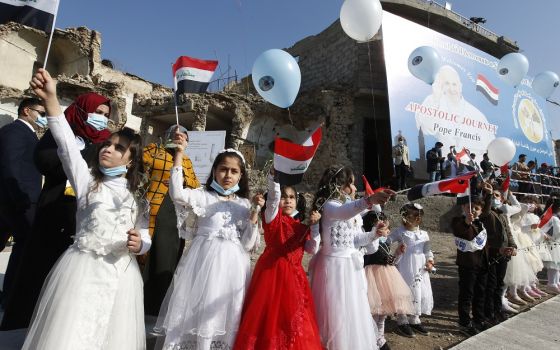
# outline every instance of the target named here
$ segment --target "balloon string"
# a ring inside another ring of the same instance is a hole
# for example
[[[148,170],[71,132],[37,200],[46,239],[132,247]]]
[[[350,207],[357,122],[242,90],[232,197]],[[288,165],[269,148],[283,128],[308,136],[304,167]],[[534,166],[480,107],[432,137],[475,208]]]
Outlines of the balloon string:
[[[288,113],[288,117],[290,122],[292,126],[294,126],[293,119],[292,121],[291,114],[289,106],[287,109]]]
[[[373,84],[373,69],[372,65],[370,45],[370,41],[367,41],[368,56],[370,76],[370,84],[372,100],[372,106],[374,126],[374,131],[375,141],[376,145],[379,145],[377,123],[375,109],[375,98]],[[379,151],[376,152],[377,166],[377,171],[378,181],[381,181],[381,173],[380,166]]]

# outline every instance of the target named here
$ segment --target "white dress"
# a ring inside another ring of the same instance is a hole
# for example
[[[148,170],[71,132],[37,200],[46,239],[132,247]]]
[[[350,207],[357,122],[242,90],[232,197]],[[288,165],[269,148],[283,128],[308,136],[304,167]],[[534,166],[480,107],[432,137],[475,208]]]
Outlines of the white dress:
[[[534,229],[530,227],[533,225],[539,224],[540,218],[536,215],[532,213],[527,213],[523,218],[521,222],[521,228],[522,232],[529,236],[532,241],[534,246],[534,250],[539,256],[542,262],[549,261],[551,257],[548,246],[545,243],[545,237],[546,233],[544,233],[538,228]]]
[[[552,228],[552,235],[547,242],[547,246],[549,250],[550,254],[550,258],[543,259],[544,266],[548,269],[560,270],[560,219],[555,215],[553,215],[549,222],[542,227],[541,230],[545,234]]]
[[[499,208],[506,216],[508,220],[508,223],[514,242],[518,249],[516,256],[511,256],[510,260],[507,264],[507,269],[504,278],[504,285],[514,287],[524,286],[532,284],[537,278],[534,270],[529,259],[533,256],[528,256],[529,251],[525,249],[522,249],[526,244],[521,235],[523,235],[520,226],[521,216],[526,214],[527,206],[518,202],[515,196],[510,193],[508,196],[508,200],[510,204],[504,204]]]
[[[169,349],[198,349],[202,347],[209,349],[229,349],[233,346],[240,319],[244,299],[251,275],[249,251],[254,247],[259,234],[257,225],[250,224],[250,201],[244,198],[236,197],[230,200],[226,200],[215,192],[208,191],[202,188],[194,189],[183,188],[182,167],[172,167],[169,192],[176,207],[180,231],[182,231],[185,212],[192,211],[196,216],[196,229],[192,232],[195,236],[182,236],[192,240],[189,250],[183,254],[174,275],[173,281],[163,302],[155,329],[156,333],[165,334],[158,341],[158,348]]]
[[[142,238],[142,255],[149,249],[151,242],[148,230],[147,211],[140,211],[132,194],[127,188],[127,180],[122,177],[106,177],[95,192],[90,190],[94,182],[86,163],[81,156],[73,134],[64,116],[48,118],[49,126],[58,146],[58,153],[67,176],[76,194],[77,204],[77,227],[74,242],[58,260],[45,282],[24,344],[23,349],[60,350],[99,350],[146,349],[145,337],[142,278],[135,258],[126,248],[127,231],[133,228],[140,230]]]
[[[433,254],[431,250],[429,237],[427,232],[419,229],[415,231],[407,230],[403,225],[391,232],[387,239],[387,244],[397,242],[406,244],[406,249],[404,253],[398,257],[397,267],[403,278],[411,289],[413,297],[413,305],[416,316],[421,314],[430,315],[434,304],[429,272],[425,268],[426,261],[433,260]]]
[[[348,201],[343,204],[338,201],[332,200],[327,201],[323,207],[323,215],[321,219],[321,235],[311,238],[317,241],[322,240],[322,245],[310,264],[311,289],[315,305],[317,320],[322,343],[325,348],[331,350],[360,349],[377,349],[377,329],[370,314],[363,258],[363,253],[358,249],[365,246],[370,255],[377,250],[379,243],[374,232],[364,232],[362,228],[362,219],[359,213],[367,208],[367,202],[362,199],[355,201]],[[319,242],[315,242],[315,246],[319,246]]]

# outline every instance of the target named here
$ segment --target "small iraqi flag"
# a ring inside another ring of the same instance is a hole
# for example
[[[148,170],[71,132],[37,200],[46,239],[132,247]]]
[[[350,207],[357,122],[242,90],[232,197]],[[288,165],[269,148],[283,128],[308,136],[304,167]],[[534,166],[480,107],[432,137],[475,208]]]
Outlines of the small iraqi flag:
[[[482,93],[492,104],[497,105],[499,98],[499,89],[494,86],[484,75],[478,73],[476,84],[476,90]]]
[[[302,145],[296,144],[286,140],[276,137],[274,144],[274,163],[275,175],[277,175],[281,185],[294,185],[301,182],[304,174],[312,160],[321,141],[322,135],[321,127],[318,127],[312,134]]]
[[[0,0],[0,24],[4,24],[11,21],[35,28],[50,33],[53,29],[54,19],[58,10],[59,0]]]
[[[180,56],[173,65],[174,87],[177,96],[184,93],[200,93],[206,91],[219,61],[211,60],[203,60],[186,56]]]
[[[473,171],[460,176],[446,180],[444,180],[418,185],[413,187],[408,191],[407,198],[411,201],[425,197],[443,193],[451,193],[460,194],[464,193],[468,190],[470,179],[477,174]]]
[[[386,189],[384,187],[380,187],[374,190],[371,187],[365,175],[362,175],[362,178],[364,186],[364,191],[367,196],[369,196],[382,191]]]
[[[472,161],[467,150],[463,147],[463,149],[455,155],[456,158],[458,162],[467,165],[471,165]]]
[[[538,226],[538,228],[541,228],[545,226],[551,219],[553,215],[552,206],[551,204],[541,217]]]

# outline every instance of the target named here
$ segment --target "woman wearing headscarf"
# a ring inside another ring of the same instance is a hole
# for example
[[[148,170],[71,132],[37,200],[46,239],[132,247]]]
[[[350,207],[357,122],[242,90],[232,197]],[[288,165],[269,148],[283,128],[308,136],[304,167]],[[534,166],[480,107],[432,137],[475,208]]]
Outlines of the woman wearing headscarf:
[[[31,235],[24,250],[21,265],[16,275],[12,292],[8,297],[5,312],[0,329],[7,330],[28,327],[43,284],[50,270],[61,255],[73,242],[73,236],[76,230],[76,200],[72,189],[68,181],[57,153],[57,146],[51,132],[47,131],[38,144],[35,150],[35,164],[44,177],[44,184],[38,201],[36,214]],[[111,111],[110,100],[95,93],[87,93],[77,97],[75,101],[63,112],[76,137],[76,141],[86,162],[96,156],[97,145],[108,139],[111,134],[107,127]]]

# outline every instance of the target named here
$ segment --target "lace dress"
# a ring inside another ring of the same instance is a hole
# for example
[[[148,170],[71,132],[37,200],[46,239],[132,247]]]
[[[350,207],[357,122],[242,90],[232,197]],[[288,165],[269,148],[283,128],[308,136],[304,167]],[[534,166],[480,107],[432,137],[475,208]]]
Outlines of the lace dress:
[[[185,237],[185,232],[180,233],[187,239],[193,239],[189,250],[182,255],[170,287],[165,298],[154,331],[164,335],[158,339],[157,348],[170,349],[230,349],[233,345],[238,327],[244,299],[251,275],[249,251],[254,247],[258,236],[258,227],[249,222],[250,203],[247,199],[236,197],[230,200],[226,200],[215,192],[207,191],[203,188],[195,189],[182,188],[183,181],[182,168],[174,167],[171,171],[171,177],[169,193],[176,207],[179,227],[182,231],[184,222],[188,217],[186,212],[196,215],[196,229],[190,231]]]
[[[323,207],[323,215],[321,219],[321,236],[315,240],[322,240],[322,246],[310,264],[311,287],[316,309],[317,320],[323,347],[332,350],[361,349],[376,349],[377,330],[370,313],[367,290],[367,286],[363,263],[363,254],[359,249],[367,246],[367,252],[371,254],[377,250],[379,241],[375,237],[375,232],[364,232],[362,228],[362,217],[358,214],[367,208],[367,202],[363,199],[355,201],[346,201],[344,204],[335,200],[328,200]]]
[[[309,227],[290,217],[279,212],[280,185],[269,178],[269,189],[263,223],[266,247],[256,264],[245,302],[240,325],[235,345],[235,350],[281,350],[285,349],[314,350],[322,349],[311,292],[305,271],[301,265],[305,244],[309,235]],[[318,225],[313,226],[318,230]]]
[[[143,244],[140,254],[146,253],[151,243],[148,231],[148,218],[139,210],[132,194],[127,188],[127,180],[122,177],[106,177],[96,190],[91,190],[94,183],[86,163],[80,154],[72,132],[65,117],[48,117],[49,126],[58,145],[58,152],[66,174],[75,191],[78,207],[76,217],[77,227],[75,241],[59,259],[51,271],[43,287],[23,349],[67,350],[116,350],[127,349],[134,350],[146,348],[145,335],[142,279],[136,260],[127,249],[127,231],[135,227],[140,230]]]
[[[431,251],[429,237],[427,232],[419,229],[414,231],[408,230],[402,226],[391,232],[387,239],[388,246],[393,242],[397,242],[406,244],[406,251],[397,259],[397,267],[403,278],[410,288],[412,292],[413,300],[413,307],[414,315],[422,315],[420,314],[430,315],[434,304],[429,273],[424,267],[427,261],[433,260],[433,254]]]

